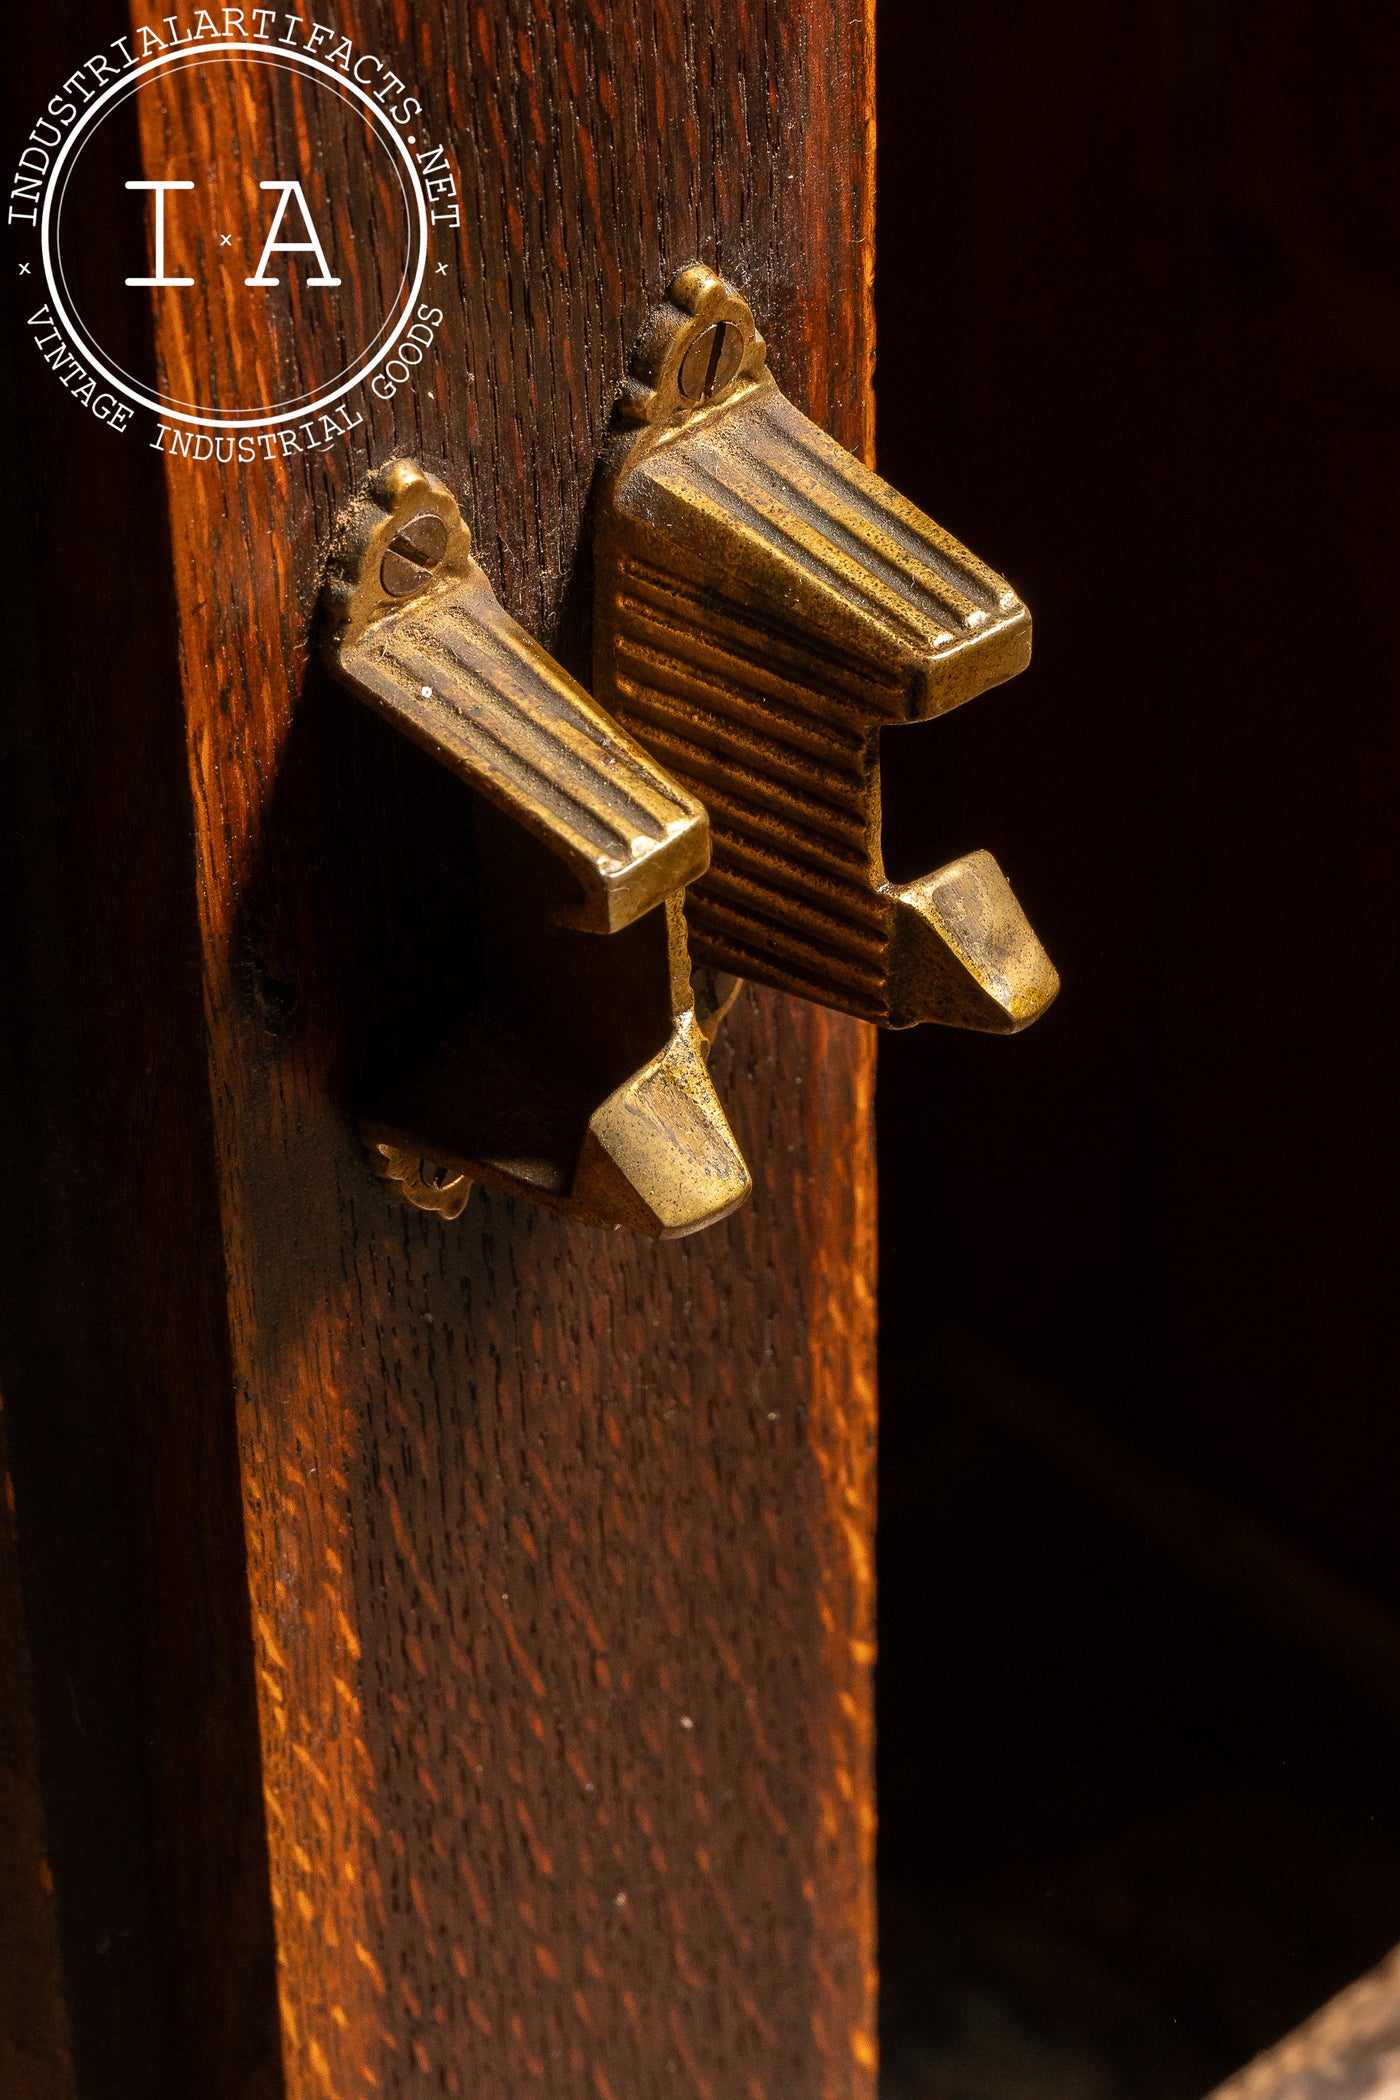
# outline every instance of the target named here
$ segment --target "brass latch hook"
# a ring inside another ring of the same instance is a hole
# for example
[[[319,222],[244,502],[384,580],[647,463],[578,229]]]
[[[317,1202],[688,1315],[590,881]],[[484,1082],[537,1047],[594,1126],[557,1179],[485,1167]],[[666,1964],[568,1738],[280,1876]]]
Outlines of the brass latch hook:
[[[610,439],[598,511],[594,687],[598,699],[708,808],[713,862],[687,895],[687,914],[695,956],[717,967],[896,1028],[928,1020],[1009,1034],[1033,1022],[1055,998],[1059,979],[992,855],[978,850],[909,884],[887,879],[880,842],[880,729],[939,715],[1023,669],[1030,656],[1030,615],[1010,586],[797,410],[776,387],[752,313],[733,287],[698,263],[679,274],[645,328]]]
[[[324,655],[333,673],[478,795],[477,841],[486,892],[486,1004],[444,1040],[427,1065],[394,1087],[360,1118],[379,1170],[416,1206],[456,1216],[477,1179],[595,1223],[677,1238],[723,1218],[749,1194],[750,1179],[708,1075],[706,1037],[694,1006],[681,895],[709,861],[708,821],[702,805],[608,717],[496,600],[450,490],[410,460],[380,469],[347,519],[325,589]]]

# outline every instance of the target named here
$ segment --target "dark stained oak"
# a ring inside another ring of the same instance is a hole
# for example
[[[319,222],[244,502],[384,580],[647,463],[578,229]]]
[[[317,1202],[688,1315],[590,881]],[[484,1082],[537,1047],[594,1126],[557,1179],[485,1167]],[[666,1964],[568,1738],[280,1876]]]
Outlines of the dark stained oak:
[[[14,1486],[7,1462],[3,1413],[0,1408],[0,1829],[3,1833],[4,1902],[0,1902],[0,2093],[24,2096],[24,2100],[66,2100],[72,2089],[52,1872],[47,1852],[25,1630],[19,1605]]]
[[[366,1084],[470,971],[470,805],[314,667],[311,622],[334,519],[372,463],[409,451],[452,482],[501,601],[586,681],[589,488],[634,335],[676,268],[699,256],[745,285],[785,391],[846,443],[869,450],[870,21],[830,0],[698,11],[673,0],[548,5],[347,8],[358,46],[401,56],[459,163],[465,231],[431,370],[344,448],[235,472],[94,441],[13,328],[15,380],[50,477],[36,488],[29,676],[13,706],[25,761],[23,882],[50,936],[4,936],[23,962],[6,1049],[7,1136],[55,1168],[6,1304],[4,1358],[35,1735],[81,2095],[547,2095],[549,2100],[856,2100],[874,2090],[870,1723],[874,1286],[871,1034],[859,1023],[751,990],[725,1026],[714,1074],[757,1184],[750,1207],[706,1235],[667,1247],[597,1232],[481,1190],[453,1226],[403,1209],[365,1170],[352,1119]],[[229,332],[214,295],[154,308],[154,348],[168,369],[213,372]],[[211,74],[171,93],[172,127],[214,162],[235,152],[240,117]],[[64,553],[92,503],[110,559],[91,604],[70,605]],[[27,91],[99,40],[91,7],[37,37]],[[64,1709],[74,1662],[100,1709],[96,1743]],[[362,179],[342,139],[308,136],[334,183]]]

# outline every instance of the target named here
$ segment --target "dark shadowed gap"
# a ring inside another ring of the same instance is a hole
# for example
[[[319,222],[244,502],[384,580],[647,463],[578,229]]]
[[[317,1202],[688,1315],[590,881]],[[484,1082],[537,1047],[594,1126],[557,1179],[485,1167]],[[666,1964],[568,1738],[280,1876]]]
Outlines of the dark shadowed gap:
[[[1397,865],[1392,643],[1378,579],[1400,555],[1400,503],[1385,461],[1400,430],[1400,336],[1382,320],[1400,241],[1374,23],[1344,4],[1320,74],[1262,4],[1018,0],[993,16],[920,0],[880,0],[877,410],[881,470],[1018,588],[1037,621],[1031,671],[935,725],[885,738],[891,871],[902,880],[976,845],[994,851],[1065,978],[1060,1004],[1033,1033],[1008,1042],[925,1030],[882,1038],[880,1076],[882,1408],[880,1756],[885,2082],[894,2100],[1195,2100],[1400,1939],[1400,1804],[1393,1709],[1379,1696],[1400,1589],[1387,1190],[1396,1177]],[[1380,1644],[1358,1665],[1357,1613]],[[1237,1530],[1264,1558],[1216,1550]],[[1103,1464],[1072,1462],[1081,1429]]]

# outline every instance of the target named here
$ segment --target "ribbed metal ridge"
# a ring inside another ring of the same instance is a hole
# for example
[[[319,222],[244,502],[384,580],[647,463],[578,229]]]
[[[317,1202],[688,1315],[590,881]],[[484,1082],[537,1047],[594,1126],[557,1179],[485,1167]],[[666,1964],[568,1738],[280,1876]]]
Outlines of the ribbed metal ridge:
[[[813,423],[779,391],[755,317],[737,288],[697,262],[680,271],[647,322],[616,417],[598,495],[594,649],[595,695],[705,806],[711,823],[711,866],[686,891],[693,953],[709,964],[893,1026],[931,1019],[1002,1031],[1021,1025],[1053,997],[1053,971],[990,856],[950,865],[938,912],[915,886],[888,883],[881,854],[881,730],[938,716],[1021,671],[1030,658],[1030,614],[1009,584]],[[954,937],[950,901],[955,889],[974,933],[967,953]],[[1002,965],[1009,957],[1021,974],[1014,994]]]
[[[709,813],[713,856],[710,872],[688,891],[687,912],[695,954],[737,969],[759,957],[794,990],[816,997],[837,996],[875,1017],[881,1009],[887,908],[871,891],[865,756],[872,714],[889,715],[889,684],[771,621],[760,622],[719,594],[678,585],[645,563],[623,559],[614,607],[614,701],[620,720],[705,803]]]
[[[767,388],[686,434],[683,442],[658,447],[638,470],[649,486],[659,522],[671,506],[689,514],[689,530],[722,527],[744,534],[750,556],[764,549],[785,575],[789,594],[796,576],[808,587],[802,594],[819,624],[822,602],[862,621],[879,660],[892,670],[913,669],[915,660],[962,646],[1024,610],[1009,587],[931,520],[811,423],[775,389]]]
[[[698,821],[693,804],[642,751],[622,736],[498,604],[484,579],[460,584],[447,599],[441,594],[378,623],[344,654],[345,669],[403,726],[462,778],[537,825],[545,817],[556,843],[611,874],[625,869]]]

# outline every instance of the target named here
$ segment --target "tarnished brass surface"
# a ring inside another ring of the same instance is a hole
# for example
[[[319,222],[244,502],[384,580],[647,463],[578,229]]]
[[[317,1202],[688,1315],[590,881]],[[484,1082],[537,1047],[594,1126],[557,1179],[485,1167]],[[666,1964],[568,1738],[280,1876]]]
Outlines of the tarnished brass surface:
[[[391,1091],[360,1118],[367,1143],[406,1162],[407,1176],[393,1170],[407,1199],[440,1211],[442,1202],[419,1197],[416,1178],[423,1160],[604,1226],[624,1225],[656,1238],[680,1238],[728,1215],[750,1194],[750,1178],[707,1073],[707,1041],[692,1004],[685,925],[679,895],[620,934],[601,941],[526,921],[500,893],[489,913],[498,951],[489,1008],[454,1032],[424,1069]],[[487,867],[515,891],[509,841],[487,842]]]
[[[409,461],[382,469],[347,521],[326,588],[325,658],[336,675],[479,794],[474,825],[483,886],[484,1004],[456,1026],[423,1068],[390,1088],[360,1119],[375,1171],[415,1206],[451,1218],[463,1211],[474,1180],[519,1193],[604,1227],[623,1225],[655,1237],[680,1237],[724,1217],[749,1194],[750,1178],[707,1074],[708,1040],[695,1013],[680,887],[708,863],[707,815],[504,611],[470,553],[470,537],[450,490]]]
[[[327,655],[333,670],[430,754],[543,842],[577,888],[561,891],[551,913],[560,923],[598,932],[615,932],[705,870],[709,832],[703,807],[627,736],[504,610],[470,551],[470,536],[451,491],[412,462],[399,459],[380,471],[349,519],[327,587]]]
[[[433,1213],[451,1221],[463,1214],[469,1200],[473,1184],[466,1174],[457,1170],[444,1168],[390,1143],[376,1142],[367,1146],[371,1169],[380,1178],[396,1186],[403,1199],[416,1208]]]
[[[743,989],[743,980],[735,975],[718,970],[709,964],[697,963],[692,970],[692,987],[694,1008],[701,1031],[707,1043],[713,1045],[725,1020]]]
[[[598,508],[594,694],[709,810],[714,860],[686,897],[693,950],[698,960],[897,1028],[926,1020],[1013,1033],[1043,1013],[1058,989],[1058,978],[991,854],[977,851],[911,884],[888,881],[880,848],[880,729],[941,714],[1021,670],[1030,657],[1030,614],[1008,585],[793,407],[776,387],[752,315],[738,292],[698,264],[682,272],[644,330],[610,442]]]

